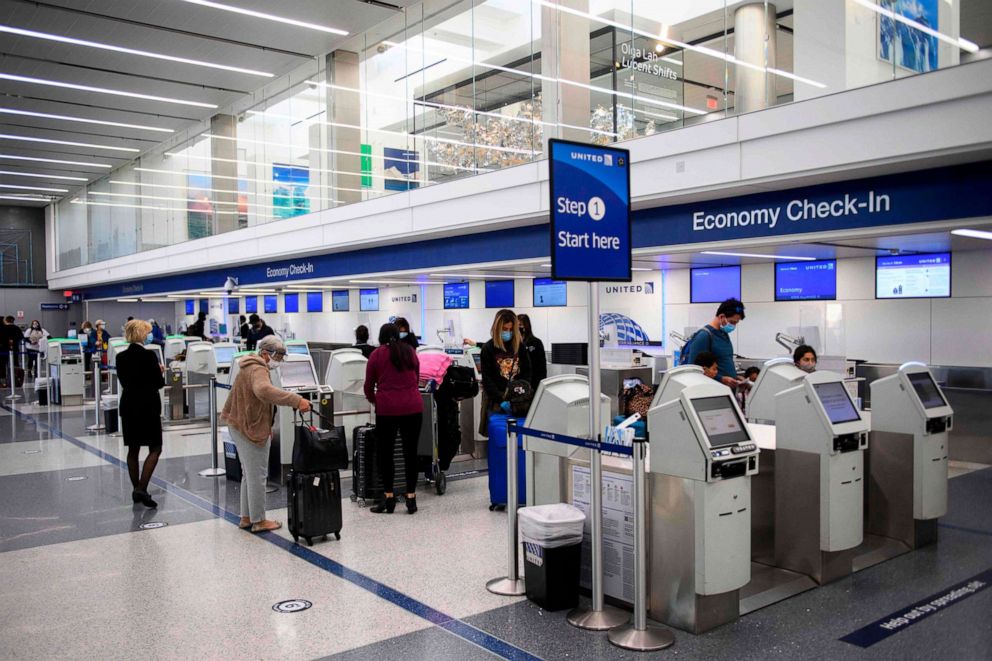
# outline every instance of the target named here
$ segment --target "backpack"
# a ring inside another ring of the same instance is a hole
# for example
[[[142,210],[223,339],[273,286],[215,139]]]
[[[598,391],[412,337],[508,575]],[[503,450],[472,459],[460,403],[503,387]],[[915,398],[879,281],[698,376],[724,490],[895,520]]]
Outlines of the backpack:
[[[709,330],[709,326],[704,326],[696,331],[686,342],[683,346],[679,358],[678,366],[682,366],[690,364],[689,359],[689,352],[686,350],[701,333],[705,332],[709,338],[709,351],[712,351],[713,333]]]

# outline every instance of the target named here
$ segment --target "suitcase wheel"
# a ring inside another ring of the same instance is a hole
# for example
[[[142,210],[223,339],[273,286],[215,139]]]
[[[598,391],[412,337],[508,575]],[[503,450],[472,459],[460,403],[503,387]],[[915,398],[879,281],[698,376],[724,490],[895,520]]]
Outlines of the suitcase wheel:
[[[308,546],[313,546],[312,539],[313,538],[307,537],[306,536],[305,540]]]
[[[490,511],[497,511],[502,512],[506,510],[506,505],[504,504],[494,504],[496,503],[490,505]]]
[[[351,494],[350,497],[351,502],[357,502],[358,498],[357,495],[353,494]]]
[[[336,540],[340,540],[341,539],[340,532],[336,532],[334,533]]]
[[[495,511],[496,507],[496,505],[494,504],[490,504],[489,509],[490,512]]]
[[[437,495],[444,495],[446,491],[446,474],[442,471],[438,471],[435,487]]]
[[[294,543],[298,543],[299,539],[299,536],[297,535],[293,535]]]

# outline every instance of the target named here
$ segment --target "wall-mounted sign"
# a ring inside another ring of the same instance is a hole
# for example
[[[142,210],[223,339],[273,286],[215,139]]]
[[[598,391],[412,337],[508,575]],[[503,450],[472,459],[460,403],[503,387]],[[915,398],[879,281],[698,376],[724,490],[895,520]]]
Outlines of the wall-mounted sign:
[[[66,303],[40,303],[40,311],[68,311],[70,308],[70,304]],[[23,313],[19,312],[19,316]]]

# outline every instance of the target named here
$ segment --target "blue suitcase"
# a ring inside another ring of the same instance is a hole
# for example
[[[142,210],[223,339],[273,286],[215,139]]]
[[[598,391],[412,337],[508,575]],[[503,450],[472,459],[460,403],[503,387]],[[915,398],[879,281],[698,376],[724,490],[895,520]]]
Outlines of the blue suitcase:
[[[507,500],[507,468],[506,464],[507,450],[507,420],[509,415],[493,413],[489,415],[488,428],[489,445],[488,450],[488,473],[490,497],[490,511],[506,508]],[[525,452],[519,448],[518,453],[518,500],[520,505],[526,505],[526,495]]]

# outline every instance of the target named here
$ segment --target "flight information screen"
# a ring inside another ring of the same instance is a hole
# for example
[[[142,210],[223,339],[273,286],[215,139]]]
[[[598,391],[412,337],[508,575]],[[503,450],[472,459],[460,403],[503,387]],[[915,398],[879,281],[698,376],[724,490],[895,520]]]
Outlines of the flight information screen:
[[[336,312],[339,311],[349,311],[350,306],[349,299],[349,290],[336,290],[332,292],[332,311]]]
[[[379,311],[379,290],[375,288],[373,289],[360,289],[360,311]]]
[[[891,298],[938,298],[951,296],[951,253],[935,253],[912,255],[876,257],[876,298],[882,299]]]
[[[838,424],[860,420],[860,416],[853,404],[847,390],[842,382],[830,382],[813,384],[814,389],[831,423]]]
[[[513,308],[515,293],[513,280],[485,281],[485,298],[486,308]]]
[[[533,303],[534,307],[555,307],[567,305],[567,282],[549,279],[533,279]]]
[[[947,406],[947,404],[942,394],[930,374],[925,372],[909,373],[908,378],[915,392],[925,409],[937,408]]]
[[[781,263],[776,264],[775,277],[775,301],[836,300],[836,260],[822,260],[816,261]]]
[[[730,298],[741,298],[741,269],[738,265],[729,267],[707,268],[698,268],[690,269],[690,297],[691,303],[718,303]]]
[[[749,441],[750,437],[729,395],[691,399],[692,405],[702,425],[711,447],[735,444]]]
[[[283,361],[279,368],[279,375],[281,384],[283,388],[290,388],[313,387],[317,385],[313,369],[309,361]]]
[[[444,309],[469,309],[469,283],[446,283],[443,287],[443,305]]]

